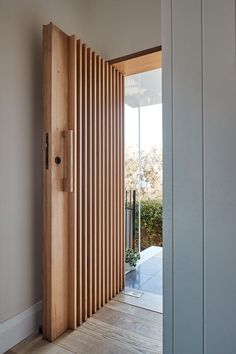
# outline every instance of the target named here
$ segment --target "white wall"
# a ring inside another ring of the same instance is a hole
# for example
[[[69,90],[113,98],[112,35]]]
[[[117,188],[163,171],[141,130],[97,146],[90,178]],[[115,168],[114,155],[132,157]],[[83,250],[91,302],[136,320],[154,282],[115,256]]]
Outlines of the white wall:
[[[163,83],[164,127],[164,191],[165,195],[164,256],[164,354],[235,354],[236,342],[235,330],[236,308],[235,296],[236,292],[236,225],[235,221],[236,199],[236,138],[235,35],[235,0],[163,0],[162,26],[163,38]]]
[[[89,45],[106,59],[112,59],[142,50],[161,45],[161,0],[89,0]]]
[[[25,310],[41,299],[41,244],[42,230],[41,145],[42,95],[42,25],[52,21],[69,33],[76,33],[86,41],[88,9],[86,0],[0,0],[0,126],[0,257],[0,322],[5,320]]]

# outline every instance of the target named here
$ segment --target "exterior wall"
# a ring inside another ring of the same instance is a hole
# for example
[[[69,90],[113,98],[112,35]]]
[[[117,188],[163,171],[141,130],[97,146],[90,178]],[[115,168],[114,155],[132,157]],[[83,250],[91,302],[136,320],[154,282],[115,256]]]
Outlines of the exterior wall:
[[[235,99],[236,95],[235,78],[235,1],[231,0],[222,1],[206,0],[164,0],[162,18],[163,28],[163,63],[164,143],[164,191],[165,195],[164,256],[164,354],[234,354],[236,344],[235,329],[236,307],[235,303],[236,281],[234,274],[236,267],[235,211],[236,207],[236,110]]]

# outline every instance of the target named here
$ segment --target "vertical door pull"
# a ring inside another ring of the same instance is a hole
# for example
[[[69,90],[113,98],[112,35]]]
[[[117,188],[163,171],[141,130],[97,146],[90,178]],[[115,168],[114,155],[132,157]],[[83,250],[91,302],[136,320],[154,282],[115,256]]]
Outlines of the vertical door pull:
[[[49,165],[49,138],[48,133],[46,133],[45,146],[45,168],[48,169]]]
[[[65,149],[64,156],[64,170],[63,187],[63,191],[68,192],[73,192],[74,186],[74,182],[73,173],[74,169],[73,156],[73,130],[66,130],[68,131],[63,131],[63,136],[65,140],[65,144],[64,145]]]

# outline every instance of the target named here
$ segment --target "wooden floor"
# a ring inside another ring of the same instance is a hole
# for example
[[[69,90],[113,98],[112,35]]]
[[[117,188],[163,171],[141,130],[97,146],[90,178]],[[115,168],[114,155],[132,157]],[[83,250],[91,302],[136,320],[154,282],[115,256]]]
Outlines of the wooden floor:
[[[69,331],[63,335],[53,343],[49,343],[43,340],[39,334],[34,335],[19,344],[6,353],[11,354],[21,354],[25,353],[36,354],[69,354],[73,353],[90,354],[104,354],[143,353],[147,354],[151,353],[162,354],[162,315],[158,313],[115,300],[112,300],[100,310],[91,318],[75,331]]]

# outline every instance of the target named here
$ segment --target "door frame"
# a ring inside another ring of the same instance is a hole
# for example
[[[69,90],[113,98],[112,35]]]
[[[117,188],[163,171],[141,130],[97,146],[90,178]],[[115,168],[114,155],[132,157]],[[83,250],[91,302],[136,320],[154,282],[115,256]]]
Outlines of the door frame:
[[[109,64],[114,66],[116,68],[125,76],[127,76],[144,72],[160,68],[162,65],[162,46],[157,46],[151,48],[140,51],[130,54],[109,60]]]

